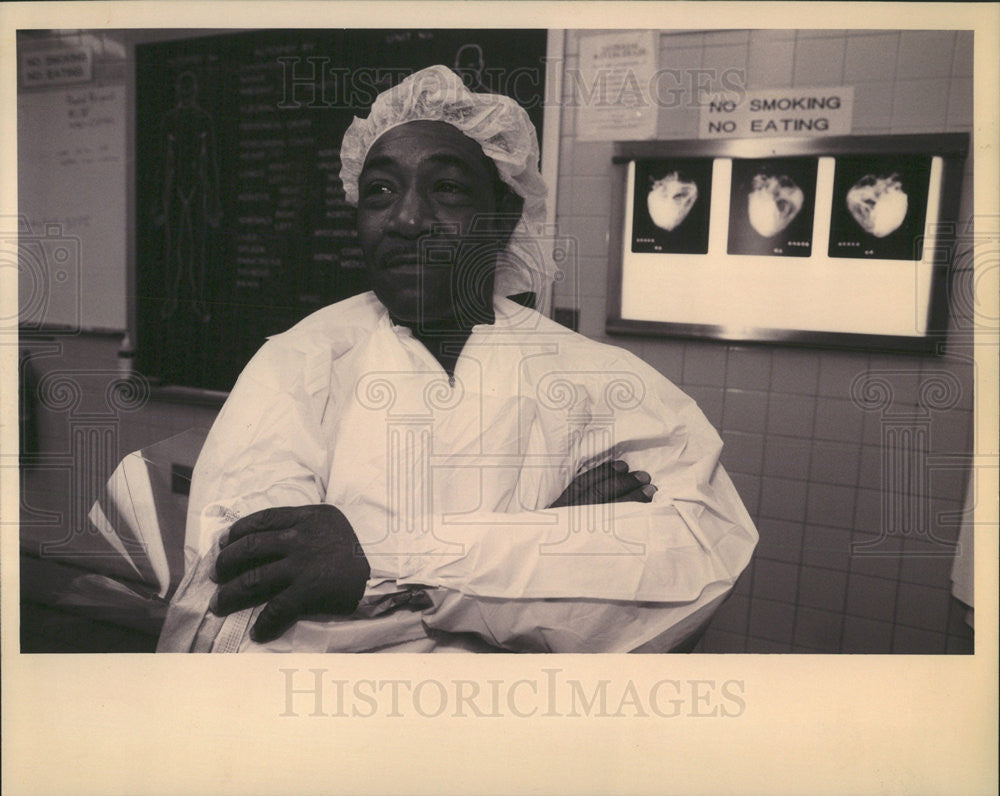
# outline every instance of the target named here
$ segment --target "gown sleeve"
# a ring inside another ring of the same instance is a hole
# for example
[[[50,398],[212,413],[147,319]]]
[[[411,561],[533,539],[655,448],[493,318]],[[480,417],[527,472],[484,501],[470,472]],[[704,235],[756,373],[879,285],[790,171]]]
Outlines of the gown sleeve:
[[[267,507],[316,504],[323,501],[327,455],[319,420],[324,407],[318,390],[310,389],[305,356],[272,340],[258,351],[241,375],[211,429],[195,466],[188,510],[185,543],[188,567],[192,558],[206,554],[219,532],[217,518],[243,516]]]
[[[216,586],[208,577],[213,568],[220,535],[239,517],[270,507],[321,504],[325,491],[326,449],[322,441],[323,382],[309,374],[329,373],[329,358],[322,364],[276,340],[269,341],[256,353],[237,381],[205,441],[194,470],[185,531],[185,573],[171,601],[158,643],[158,651],[190,650],[200,627],[222,623],[206,612]]]

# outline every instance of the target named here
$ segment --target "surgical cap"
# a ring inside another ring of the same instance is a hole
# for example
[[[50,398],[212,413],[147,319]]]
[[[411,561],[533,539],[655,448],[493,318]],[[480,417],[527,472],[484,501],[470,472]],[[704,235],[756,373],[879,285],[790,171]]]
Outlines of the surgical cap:
[[[547,190],[538,168],[539,150],[536,131],[525,110],[510,97],[498,94],[470,92],[458,75],[443,65],[435,65],[416,72],[376,98],[367,119],[355,118],[345,133],[340,154],[342,165],[340,174],[348,203],[356,206],[358,201],[358,182],[368,151],[379,137],[392,128],[414,121],[441,121],[449,124],[480,144],[484,153],[495,162],[501,180],[523,199],[522,214],[505,252],[498,258],[495,292],[502,296],[532,291],[543,303],[555,271],[551,253],[551,237],[544,237]]]

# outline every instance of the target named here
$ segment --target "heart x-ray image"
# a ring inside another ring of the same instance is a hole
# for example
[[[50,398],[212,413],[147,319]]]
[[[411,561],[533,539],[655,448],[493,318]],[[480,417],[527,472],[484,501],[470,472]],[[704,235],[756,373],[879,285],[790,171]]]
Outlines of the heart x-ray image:
[[[839,157],[836,164],[829,250],[830,257],[917,260],[922,258],[922,237],[925,223],[931,158],[926,156]]]
[[[815,158],[774,158],[770,159],[733,159],[729,230],[727,250],[729,254],[743,254],[808,257],[811,253],[816,185],[817,162]]]
[[[647,197],[647,208],[651,219],[656,226],[669,232],[677,228],[687,217],[698,198],[698,184],[679,171],[672,171],[661,179],[653,182]]]
[[[691,253],[700,254],[707,253],[712,173],[712,159],[670,159],[636,161],[631,251],[636,252]]]
[[[899,228],[905,220],[909,204],[908,197],[898,174],[894,173],[885,176],[865,175],[847,191],[846,198],[847,208],[856,222],[868,233],[878,238],[884,238]]]

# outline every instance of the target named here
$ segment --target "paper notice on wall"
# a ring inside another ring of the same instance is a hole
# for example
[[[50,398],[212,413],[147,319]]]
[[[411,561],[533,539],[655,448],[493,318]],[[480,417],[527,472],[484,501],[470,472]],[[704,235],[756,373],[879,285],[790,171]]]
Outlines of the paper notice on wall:
[[[572,103],[577,106],[577,139],[587,141],[636,140],[654,138],[656,133],[657,109],[651,91],[658,60],[658,31],[625,32],[581,37],[580,42],[579,67],[565,71]]]
[[[698,138],[748,138],[846,135],[852,133],[853,99],[853,85],[828,88],[809,88],[775,89],[741,92],[725,92],[708,97],[702,105]]]

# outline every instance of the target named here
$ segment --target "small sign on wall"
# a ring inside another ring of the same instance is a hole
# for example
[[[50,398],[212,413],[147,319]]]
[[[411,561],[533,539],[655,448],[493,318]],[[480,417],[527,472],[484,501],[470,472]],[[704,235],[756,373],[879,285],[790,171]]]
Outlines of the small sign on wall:
[[[852,132],[853,86],[827,88],[771,89],[745,92],[742,98],[731,92],[714,95],[701,107],[699,138],[710,139],[848,135]]]
[[[659,34],[655,31],[623,31],[614,33],[583,36],[580,41],[579,69],[568,69],[565,79],[571,83],[573,102],[577,104],[577,138],[582,141],[640,140],[655,137],[658,109],[650,94],[657,63]]]
[[[21,85],[26,88],[40,88],[88,82],[92,79],[93,63],[91,50],[87,47],[70,47],[28,52],[21,55]]]

